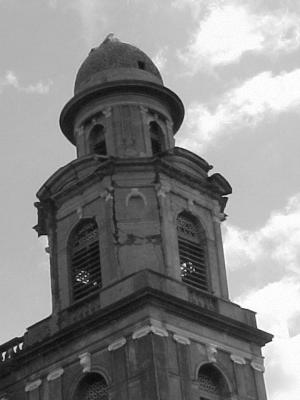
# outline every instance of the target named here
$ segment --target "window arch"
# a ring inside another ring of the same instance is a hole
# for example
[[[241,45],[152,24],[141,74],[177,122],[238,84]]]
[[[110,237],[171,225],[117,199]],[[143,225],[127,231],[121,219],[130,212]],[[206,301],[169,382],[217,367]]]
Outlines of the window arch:
[[[164,136],[163,133],[162,129],[158,123],[154,121],[151,121],[149,125],[150,136],[152,153],[154,155],[164,150],[163,141]]]
[[[206,364],[199,369],[198,376],[199,388],[200,396],[200,400],[221,400],[230,399],[229,394],[230,394],[228,386],[226,381],[224,377],[219,370],[210,364]]]
[[[71,268],[72,294],[73,301],[77,301],[85,296],[98,290],[102,285],[100,260],[99,241],[99,236],[97,224],[94,220],[87,220],[84,222],[79,224],[71,235],[69,242],[69,252]]]
[[[75,395],[75,400],[109,400],[108,389],[108,385],[104,377],[97,373],[88,373],[80,382],[76,390]]]
[[[91,130],[89,136],[90,149],[91,153],[94,153],[100,155],[107,155],[107,151],[105,137],[105,130],[103,125],[99,124],[96,124]]]
[[[203,290],[208,290],[207,252],[206,240],[204,231],[198,220],[188,213],[184,212],[177,216],[177,227],[178,243],[181,274],[182,281]]]

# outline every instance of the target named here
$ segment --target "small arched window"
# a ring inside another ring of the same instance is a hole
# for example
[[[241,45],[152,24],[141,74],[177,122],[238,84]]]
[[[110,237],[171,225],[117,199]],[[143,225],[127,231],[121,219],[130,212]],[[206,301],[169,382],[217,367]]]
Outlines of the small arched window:
[[[109,400],[108,389],[108,385],[106,381],[102,375],[95,373],[88,373],[80,382],[76,390],[75,395],[75,400]]]
[[[91,153],[94,153],[100,155],[107,155],[107,151],[105,137],[105,130],[103,125],[99,124],[96,124],[92,129],[89,136],[90,148]]]
[[[197,219],[185,212],[182,212],[177,219],[177,229],[179,253],[180,264],[182,281],[188,284],[206,291],[208,290],[208,279],[206,245],[206,240],[204,231]]]
[[[150,123],[150,138],[151,142],[152,154],[154,155],[164,150],[163,141],[163,132],[161,128],[157,122],[153,121],[151,122]]]
[[[72,234],[70,238],[69,246],[71,270],[72,288],[73,301],[76,301],[97,290],[102,287],[101,274],[98,228],[96,222],[92,220],[88,220],[78,226]]]
[[[228,386],[223,376],[217,368],[210,364],[206,364],[200,368],[198,375],[199,388],[200,396],[200,400],[222,400],[229,399],[229,391]]]

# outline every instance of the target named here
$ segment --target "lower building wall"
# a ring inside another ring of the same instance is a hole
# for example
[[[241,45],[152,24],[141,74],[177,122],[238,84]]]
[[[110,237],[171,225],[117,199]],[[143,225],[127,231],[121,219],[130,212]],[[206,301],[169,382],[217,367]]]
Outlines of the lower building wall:
[[[79,382],[91,373],[100,374],[108,384],[109,400],[154,400],[158,399],[187,400],[199,400],[201,393],[198,376],[199,370],[203,365],[211,365],[223,376],[227,389],[222,398],[236,400],[266,400],[264,385],[262,360],[257,351],[253,355],[249,351],[249,343],[239,343],[239,347],[234,346],[236,339],[225,337],[226,347],[211,337],[211,344],[206,338],[196,337],[195,332],[183,331],[168,323],[163,323],[152,318],[143,318],[120,330],[115,325],[115,332],[106,333],[104,337],[100,328],[76,340],[71,340],[62,346],[57,346],[47,354],[40,355],[30,362],[25,359],[19,365],[15,364],[11,373],[0,379],[0,400],[66,400],[77,399],[76,392]]]

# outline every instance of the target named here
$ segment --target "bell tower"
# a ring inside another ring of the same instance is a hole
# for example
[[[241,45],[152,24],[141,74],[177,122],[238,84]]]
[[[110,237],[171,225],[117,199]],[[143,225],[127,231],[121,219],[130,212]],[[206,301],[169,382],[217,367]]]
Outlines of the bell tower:
[[[24,337],[1,346],[0,375],[0,398],[22,399],[24,389],[30,400],[50,399],[149,400],[230,400],[266,400],[263,376],[264,371],[261,347],[271,340],[271,336],[257,328],[254,313],[229,301],[220,224],[225,217],[224,209],[232,187],[220,173],[210,173],[212,166],[192,152],[175,146],[174,136],[180,127],[184,116],[184,107],[176,94],[164,86],[160,73],[149,57],[140,50],[109,35],[100,46],[92,50],[81,66],[76,77],[74,95],[61,111],[60,124],[63,133],[77,150],[77,158],[51,176],[37,193],[38,224],[34,227],[39,235],[47,235],[49,242],[53,315],[29,328]]]

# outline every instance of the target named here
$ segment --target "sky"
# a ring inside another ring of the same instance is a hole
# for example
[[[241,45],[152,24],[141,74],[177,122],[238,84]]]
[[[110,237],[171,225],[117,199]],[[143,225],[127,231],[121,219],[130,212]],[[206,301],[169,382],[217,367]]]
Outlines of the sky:
[[[265,377],[269,400],[299,400],[300,382],[300,162],[299,152],[300,140],[298,129],[300,121],[300,2],[293,0],[29,0],[0,0],[0,177],[1,181],[0,268],[0,343],[24,334],[27,327],[51,314],[50,296],[49,261],[44,248],[47,243],[30,228],[36,224],[35,194],[50,175],[76,157],[74,148],[59,131],[58,120],[61,109],[72,96],[76,72],[91,48],[98,46],[111,31],[121,40],[137,46],[149,55],[160,69],[166,86],[179,95],[186,107],[185,121],[176,136],[176,145],[188,148],[204,158],[229,181],[233,188],[226,210],[228,217],[222,228],[231,301],[256,311],[259,327],[274,334],[274,340],[264,348],[266,370]]]

